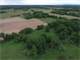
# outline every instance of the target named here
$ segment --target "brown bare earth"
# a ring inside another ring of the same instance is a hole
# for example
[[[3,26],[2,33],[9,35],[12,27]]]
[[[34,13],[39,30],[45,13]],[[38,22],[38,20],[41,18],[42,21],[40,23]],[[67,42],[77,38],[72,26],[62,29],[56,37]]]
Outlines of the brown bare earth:
[[[38,25],[43,25],[47,24],[42,21],[38,19],[33,19],[27,20],[19,17],[15,17],[15,18],[1,19],[0,20],[0,32],[9,33],[15,32],[19,32],[21,30],[25,28],[31,28],[35,29]]]

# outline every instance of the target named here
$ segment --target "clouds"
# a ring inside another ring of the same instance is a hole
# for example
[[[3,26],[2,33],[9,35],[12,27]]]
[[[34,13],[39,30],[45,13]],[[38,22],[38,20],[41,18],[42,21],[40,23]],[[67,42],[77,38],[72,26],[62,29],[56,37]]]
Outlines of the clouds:
[[[80,4],[80,0],[23,0],[22,2],[25,4],[30,4],[28,5],[33,4],[33,5],[38,4],[38,5],[41,4],[46,5],[47,4],[51,5],[62,4]]]
[[[21,1],[23,0],[0,0],[0,5],[14,5],[25,4]]]
[[[5,0],[0,0],[0,5],[5,4]]]
[[[80,4],[80,0],[0,0],[0,5],[50,5],[63,4]]]

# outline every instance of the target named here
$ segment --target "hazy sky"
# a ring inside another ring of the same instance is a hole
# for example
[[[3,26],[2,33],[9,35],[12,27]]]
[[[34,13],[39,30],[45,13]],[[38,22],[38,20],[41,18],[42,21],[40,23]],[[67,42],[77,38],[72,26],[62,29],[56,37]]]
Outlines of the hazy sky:
[[[0,5],[50,5],[63,4],[79,4],[80,6],[80,0],[0,0]]]

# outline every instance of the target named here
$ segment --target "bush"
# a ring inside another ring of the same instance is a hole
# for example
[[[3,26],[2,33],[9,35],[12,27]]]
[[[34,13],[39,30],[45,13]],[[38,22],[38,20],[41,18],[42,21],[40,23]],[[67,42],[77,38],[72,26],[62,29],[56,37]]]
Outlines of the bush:
[[[31,28],[26,28],[22,30],[18,33],[23,34],[29,34],[33,32],[33,29]]]
[[[44,29],[44,25],[38,25],[40,26],[36,26],[38,27],[35,29],[40,30]]]

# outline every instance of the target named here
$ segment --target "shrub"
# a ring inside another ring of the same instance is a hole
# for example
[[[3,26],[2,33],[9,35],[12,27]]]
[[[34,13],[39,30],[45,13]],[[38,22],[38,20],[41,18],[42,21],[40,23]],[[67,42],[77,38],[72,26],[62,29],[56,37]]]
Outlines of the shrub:
[[[18,33],[23,34],[29,34],[33,32],[33,29],[31,28],[26,28],[22,30]]]

